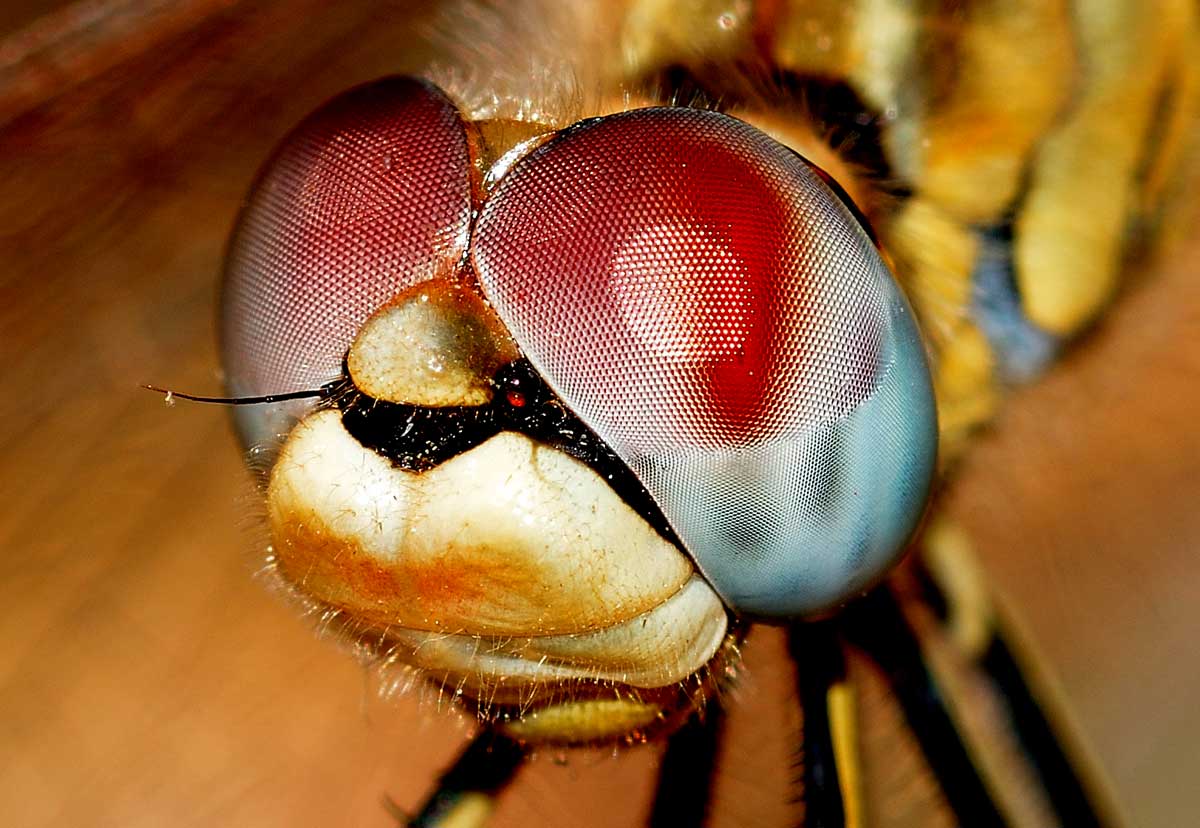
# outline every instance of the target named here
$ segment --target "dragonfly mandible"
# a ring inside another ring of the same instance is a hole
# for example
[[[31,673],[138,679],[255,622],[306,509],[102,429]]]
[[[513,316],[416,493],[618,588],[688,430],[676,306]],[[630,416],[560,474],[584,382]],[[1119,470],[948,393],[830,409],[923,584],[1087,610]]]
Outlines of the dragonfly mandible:
[[[651,824],[700,822],[722,729],[721,688],[737,679],[739,647],[751,622],[786,625],[803,713],[803,800],[808,825],[864,825],[845,648],[864,653],[886,675],[951,810],[962,825],[1006,825],[1014,818],[1008,773],[958,722],[920,637],[920,616],[933,617],[1002,701],[1041,812],[1065,824],[1115,824],[1116,816],[1079,751],[1060,735],[954,529],[933,518],[918,532],[938,461],[945,470],[995,409],[1006,383],[1033,377],[1103,309],[1119,282],[1126,228],[1153,222],[1187,140],[1196,70],[1185,57],[1196,27],[1190,5],[1165,3],[1159,20],[1134,8],[984,3],[943,15],[916,16],[903,4],[685,3],[632,3],[563,12],[552,56],[535,47],[483,82],[461,69],[373,82],[334,98],[287,136],[259,177],[230,245],[222,322],[228,387],[238,406],[238,431],[264,477],[274,568],[283,584],[370,659],[420,672],[480,718],[480,732],[411,825],[477,824],[534,745],[668,742]],[[485,40],[536,15],[484,8]],[[1083,229],[1062,208],[1082,198],[1098,206]],[[885,581],[895,562],[911,547],[923,551]],[[1133,61],[1155,71],[1133,83]],[[547,91],[547,72],[567,82]]]

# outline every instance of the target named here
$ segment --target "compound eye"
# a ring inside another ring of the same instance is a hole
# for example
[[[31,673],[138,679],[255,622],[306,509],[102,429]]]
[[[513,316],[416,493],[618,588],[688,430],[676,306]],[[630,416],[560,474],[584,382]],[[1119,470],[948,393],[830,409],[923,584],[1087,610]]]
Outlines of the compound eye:
[[[325,104],[288,135],[260,174],[235,229],[228,256],[222,296],[222,351],[229,394],[251,396],[315,389],[340,376],[346,349],[367,317],[404,288],[449,269],[464,256],[471,208],[470,158],[466,128],[454,104],[433,85],[414,79],[395,76],[352,89]],[[274,442],[306,408],[305,402],[237,408],[239,432],[246,446]]]
[[[471,254],[485,292],[523,350],[559,395],[634,471],[716,590],[737,612],[789,618],[826,609],[869,585],[898,557],[924,509],[936,455],[936,417],[924,350],[910,310],[868,235],[848,208],[802,158],[745,123],[720,114],[680,109],[644,109],[583,123],[567,130],[516,163],[492,192],[476,227]]]

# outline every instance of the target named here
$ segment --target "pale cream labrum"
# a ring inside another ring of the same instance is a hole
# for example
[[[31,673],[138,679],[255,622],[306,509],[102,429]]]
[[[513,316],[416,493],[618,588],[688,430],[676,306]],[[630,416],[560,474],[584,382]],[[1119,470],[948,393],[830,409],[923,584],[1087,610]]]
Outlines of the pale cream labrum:
[[[384,627],[414,655],[411,663],[426,669],[505,674],[522,681],[604,678],[640,686],[665,686],[701,668],[717,650],[727,629],[724,607],[684,555],[655,532],[597,473],[568,455],[507,431],[425,473],[407,472],[362,445],[345,431],[337,411],[315,412],[293,430],[273,472],[268,496],[277,563],[284,576],[310,596],[349,613],[357,623]]]

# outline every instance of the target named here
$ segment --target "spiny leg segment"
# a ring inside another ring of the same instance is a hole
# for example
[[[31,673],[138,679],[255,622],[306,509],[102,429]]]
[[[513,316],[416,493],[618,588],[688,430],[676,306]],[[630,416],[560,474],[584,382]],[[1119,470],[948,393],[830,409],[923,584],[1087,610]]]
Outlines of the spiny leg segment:
[[[862,813],[858,783],[861,775],[857,753],[853,692],[846,674],[843,643],[836,630],[836,620],[794,623],[789,629],[789,654],[795,667],[799,701],[803,714],[802,756],[805,821],[807,828],[862,828]]]
[[[889,586],[884,584],[850,605],[837,621],[847,640],[865,653],[882,671],[895,696],[948,803],[961,824],[981,828],[1002,828],[1006,823],[946,704],[946,700],[924,660],[917,637]]]

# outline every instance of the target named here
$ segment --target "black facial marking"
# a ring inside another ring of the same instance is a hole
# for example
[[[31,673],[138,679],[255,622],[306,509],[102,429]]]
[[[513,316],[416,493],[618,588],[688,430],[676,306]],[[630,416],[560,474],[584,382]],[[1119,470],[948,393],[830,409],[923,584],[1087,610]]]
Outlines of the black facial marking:
[[[416,472],[427,471],[481,444],[502,431],[522,433],[537,442],[570,455],[598,473],[620,497],[668,541],[683,548],[655,502],[626,464],[589,428],[565,406],[525,358],[501,366],[491,381],[494,391],[492,400],[485,405],[432,407],[388,402],[362,393],[347,377],[329,397],[331,404],[341,412],[343,426],[356,440],[402,469]]]

